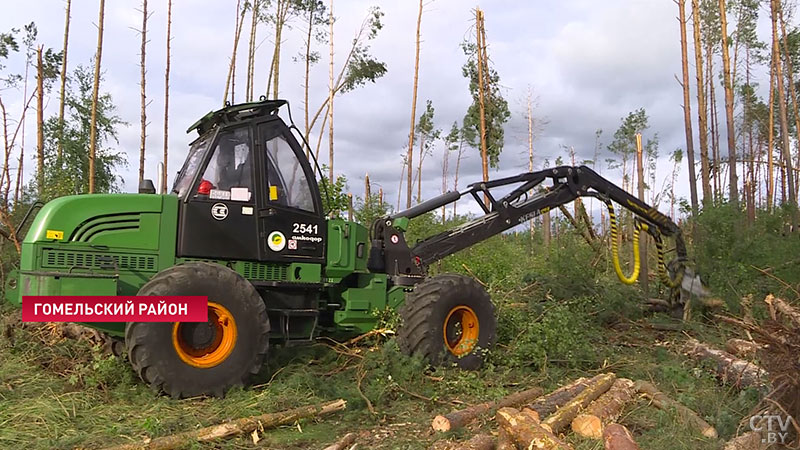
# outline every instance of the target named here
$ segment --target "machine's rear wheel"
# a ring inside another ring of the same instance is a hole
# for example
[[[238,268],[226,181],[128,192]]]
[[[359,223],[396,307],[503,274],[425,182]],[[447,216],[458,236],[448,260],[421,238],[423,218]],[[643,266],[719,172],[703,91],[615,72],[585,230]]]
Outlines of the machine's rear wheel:
[[[192,262],[169,268],[159,273],[141,288],[138,295],[147,296],[192,295],[208,296],[208,322],[167,323],[163,322],[135,322],[126,325],[126,345],[131,364],[140,377],[155,390],[164,392],[175,398],[183,398],[201,395],[223,396],[230,387],[246,384],[250,376],[259,372],[268,350],[269,326],[265,304],[253,286],[234,271],[216,263]]]
[[[453,362],[463,369],[474,370],[481,366],[486,356],[486,352],[493,347],[496,336],[496,319],[494,313],[494,307],[487,292],[473,279],[455,274],[443,274],[418,284],[399,311],[403,324],[398,331],[397,342],[403,352],[413,355],[420,355],[434,365]]]

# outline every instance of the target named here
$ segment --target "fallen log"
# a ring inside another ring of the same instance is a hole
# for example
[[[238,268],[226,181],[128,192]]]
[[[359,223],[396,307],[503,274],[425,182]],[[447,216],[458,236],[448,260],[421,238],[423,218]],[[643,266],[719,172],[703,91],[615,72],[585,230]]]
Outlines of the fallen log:
[[[559,433],[570,424],[580,411],[605,392],[609,390],[616,378],[615,374],[611,373],[607,373],[595,378],[597,380],[589,385],[579,394],[540,423],[544,428],[548,429],[554,433]]]
[[[655,312],[667,312],[671,310],[671,304],[665,300],[657,298],[647,298],[644,303],[644,307],[649,310]]]
[[[501,426],[498,427],[498,432],[496,450],[517,450],[516,444],[514,443],[513,439],[509,433]]]
[[[126,444],[108,448],[115,450],[132,450],[136,449],[165,450],[179,448],[191,443],[196,443],[206,442],[252,432],[257,428],[269,428],[293,423],[300,419],[326,415],[346,409],[346,400],[341,399],[320,405],[313,405],[301,407],[281,412],[271,413],[245,418],[241,418],[230,422],[202,428],[195,430],[157,438],[136,444]]]
[[[634,396],[633,382],[628,379],[621,378],[616,380],[609,390],[594,401],[581,413],[573,420],[571,426],[573,431],[579,435],[595,439],[599,439],[603,438],[604,425],[614,422],[619,418],[626,404],[633,400]]]
[[[555,411],[584,390],[591,381],[581,377],[569,384],[565,385],[546,395],[538,398],[531,403],[526,407],[537,412],[540,417],[547,417]]]
[[[722,450],[760,450],[768,448],[762,441],[762,436],[760,432],[754,431],[749,431],[738,436],[728,441]]]
[[[610,423],[604,428],[602,436],[604,443],[605,450],[638,450],[640,449],[634,440],[632,435],[626,427],[616,423]]]
[[[483,434],[479,434],[474,436],[457,447],[460,450],[496,450],[496,439],[489,435]]]
[[[327,447],[323,450],[348,450],[355,442],[358,434],[350,432],[346,434],[340,439],[338,441]]]
[[[776,317],[775,311],[779,312],[788,319],[796,327],[800,328],[800,310],[790,305],[784,300],[770,294],[765,297],[764,302],[769,306],[771,318],[775,321]]]
[[[527,390],[515,393],[496,401],[485,402],[462,410],[455,411],[445,415],[438,415],[432,421],[431,426],[435,431],[444,432],[454,430],[462,427],[484,414],[493,414],[497,409],[505,407],[515,407],[527,403],[540,396],[543,391],[539,388],[533,388]]]
[[[756,342],[737,338],[731,338],[726,341],[726,351],[741,358],[746,358],[755,356],[758,351],[764,349],[765,346]]]
[[[543,427],[528,414],[524,414],[513,408],[499,408],[496,414],[496,420],[499,426],[504,429],[511,437],[518,448],[527,449],[560,450],[572,450],[571,446],[560,439],[551,432]]]
[[[764,390],[768,389],[768,379],[769,375],[766,370],[751,362],[739,359],[729,353],[711,347],[694,339],[690,339],[685,346],[685,351],[687,355],[698,360],[709,360],[714,362],[716,366],[715,371],[718,377],[725,383],[738,388],[754,387]]]
[[[692,410],[680,403],[672,399],[658,390],[652,383],[640,380],[634,383],[635,390],[650,400],[653,405],[660,409],[665,410],[674,409],[682,421],[688,424],[707,437],[712,438],[717,438],[718,436],[716,429],[701,418]]]

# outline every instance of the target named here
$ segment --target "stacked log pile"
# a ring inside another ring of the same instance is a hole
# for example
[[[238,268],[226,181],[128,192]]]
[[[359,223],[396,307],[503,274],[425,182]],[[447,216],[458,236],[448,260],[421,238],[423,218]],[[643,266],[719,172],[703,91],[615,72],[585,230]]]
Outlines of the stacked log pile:
[[[435,431],[445,431],[443,424],[450,423],[448,430],[452,430],[457,422],[459,428],[480,420],[487,424],[494,418],[495,431],[490,434],[484,432],[459,442],[445,442],[435,448],[497,450],[539,449],[550,450],[570,450],[574,447],[567,442],[569,432],[600,441],[606,450],[630,450],[639,449],[634,436],[626,427],[618,422],[628,406],[639,399],[646,399],[658,408],[674,408],[681,412],[682,417],[696,424],[703,435],[716,437],[716,430],[689,409],[666,396],[650,383],[619,378],[613,373],[602,373],[590,379],[579,378],[545,395],[532,398],[533,389],[513,394],[497,401],[484,403],[434,418],[431,425]],[[455,419],[469,417],[468,421]]]
[[[725,445],[725,450],[764,449],[771,437],[764,434],[769,427],[749,424],[750,418],[760,417],[765,418],[779,416],[791,424],[789,428],[790,436],[781,443],[786,445],[797,439],[800,430],[797,421],[800,416],[800,322],[800,309],[784,299],[768,294],[763,301],[769,315],[768,319],[757,322],[751,310],[751,301],[743,301],[744,315],[742,319],[721,315],[714,316],[724,323],[731,325],[747,339],[733,338],[726,342],[725,351],[714,349],[707,345],[690,340],[687,344],[687,354],[697,359],[712,361],[714,370],[721,381],[738,388],[756,387],[764,396],[752,413],[743,418],[739,433]]]

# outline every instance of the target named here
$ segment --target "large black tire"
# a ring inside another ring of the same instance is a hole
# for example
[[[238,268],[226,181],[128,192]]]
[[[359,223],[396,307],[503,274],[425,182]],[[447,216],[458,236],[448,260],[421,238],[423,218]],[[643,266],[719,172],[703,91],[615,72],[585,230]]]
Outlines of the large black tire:
[[[494,307],[487,292],[474,279],[455,274],[443,274],[427,280],[417,285],[407,296],[405,303],[398,311],[404,324],[398,330],[397,341],[400,348],[405,354],[421,356],[434,366],[454,363],[462,369],[473,370],[480,368],[495,342],[497,325]],[[477,337],[455,346],[455,353],[446,341],[458,341],[461,335],[454,333],[454,323],[458,326],[468,322],[478,326]],[[463,314],[464,311],[471,311],[470,316],[473,320],[458,320],[457,314]]]
[[[212,323],[211,305],[208,323],[199,323],[135,322],[126,324],[125,339],[129,359],[137,374],[156,391],[162,391],[174,398],[183,398],[204,395],[223,396],[230,387],[246,385],[251,376],[260,372],[268,350],[270,328],[264,302],[251,283],[232,270],[222,265],[202,262],[191,262],[166,269],[156,275],[140,289],[138,295],[145,296],[194,295],[207,296],[209,303],[220,305],[229,312],[235,326],[232,349],[222,354],[214,367],[193,366],[181,358],[182,348],[213,344],[221,328]],[[180,333],[181,341],[174,341],[173,331]]]

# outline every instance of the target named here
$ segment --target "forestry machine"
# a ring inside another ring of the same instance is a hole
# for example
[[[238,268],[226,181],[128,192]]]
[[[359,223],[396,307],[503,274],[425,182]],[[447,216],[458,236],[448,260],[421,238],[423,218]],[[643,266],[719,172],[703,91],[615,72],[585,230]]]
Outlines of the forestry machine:
[[[662,280],[676,292],[700,281],[686,267],[686,251],[679,227],[667,217],[587,168],[563,166],[470,185],[461,192],[450,192],[375,221],[369,229],[357,223],[324,214],[316,160],[312,166],[294,133],[303,138],[289,117],[288,125],[277,115],[285,100],[264,100],[225,107],[201,117],[187,132],[198,131],[169,194],[156,194],[152,181],[144,180],[136,194],[94,194],[60,197],[41,206],[22,242],[20,267],[9,275],[5,293],[8,300],[20,306],[27,296],[121,296],[199,296],[208,297],[208,322],[117,322],[85,324],[123,340],[130,363],[145,383],[176,398],[204,395],[222,395],[232,386],[241,385],[262,368],[270,344],[290,345],[314,340],[318,335],[341,336],[365,333],[377,327],[379,310],[396,309],[404,322],[396,334],[402,351],[421,356],[433,364],[454,364],[468,370],[479,367],[494,344],[496,331],[495,309],[485,289],[471,278],[453,273],[427,277],[430,264],[580,197],[595,197],[609,206],[615,268],[622,281],[632,284],[638,275],[638,258],[632,277],[623,275],[617,255],[618,231],[612,201],[635,214],[635,246],[641,229],[654,238],[659,252],[659,270]],[[484,215],[410,246],[403,237],[410,220],[465,197],[474,196]],[[662,238],[674,238],[676,258],[666,266]]]

